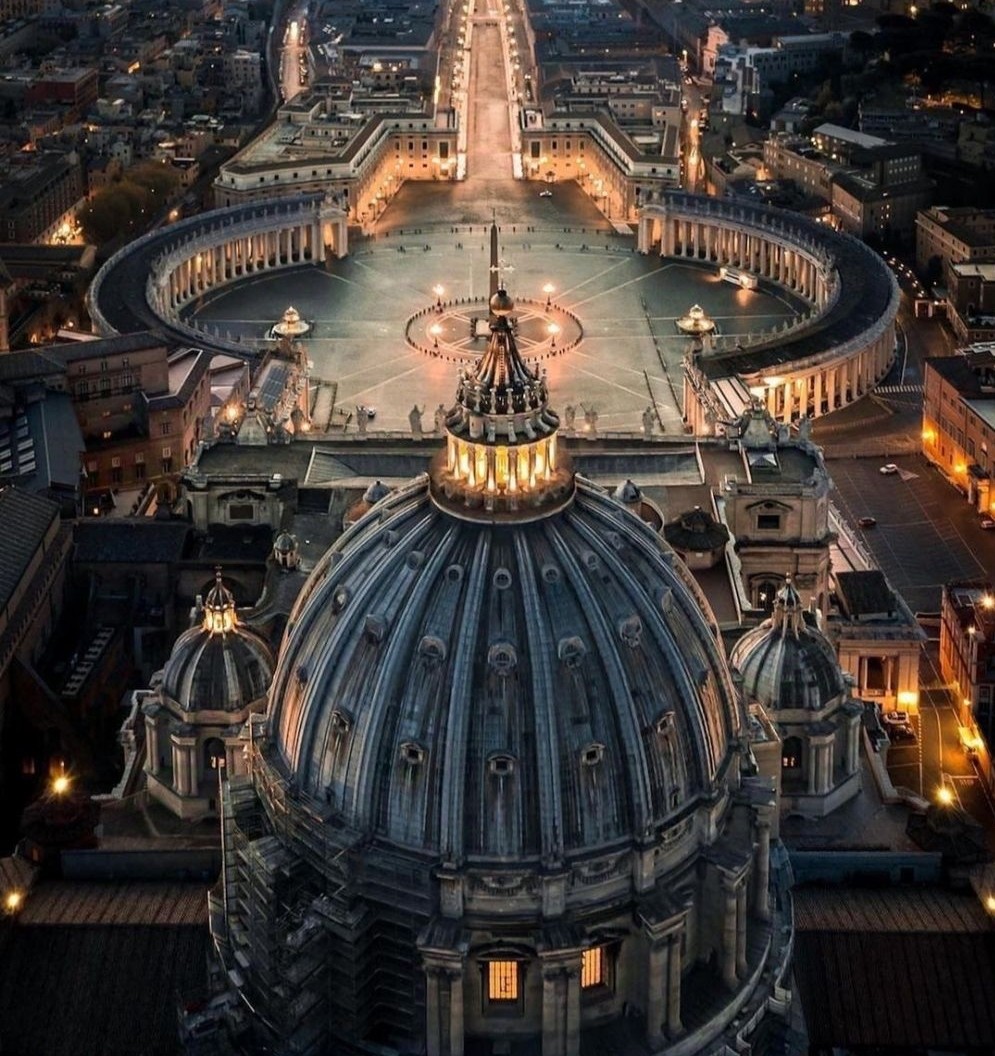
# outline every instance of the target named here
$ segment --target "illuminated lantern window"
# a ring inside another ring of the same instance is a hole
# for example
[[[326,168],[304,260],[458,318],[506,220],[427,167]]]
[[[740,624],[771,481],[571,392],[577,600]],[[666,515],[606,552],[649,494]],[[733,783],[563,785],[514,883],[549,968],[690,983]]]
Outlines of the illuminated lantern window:
[[[488,999],[492,1002],[513,1002],[518,1000],[519,994],[518,965],[515,961],[493,961],[488,963]]]
[[[584,989],[604,985],[606,980],[606,955],[604,946],[598,946],[584,951],[582,955],[581,985]]]

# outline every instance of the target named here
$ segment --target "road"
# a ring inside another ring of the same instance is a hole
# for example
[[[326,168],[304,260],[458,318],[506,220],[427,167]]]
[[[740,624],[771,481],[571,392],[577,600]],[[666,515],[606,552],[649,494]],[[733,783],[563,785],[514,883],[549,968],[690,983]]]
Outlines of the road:
[[[498,22],[501,8],[495,0],[474,0],[472,42],[470,58],[467,141],[467,181],[472,185],[481,182],[512,180],[512,149],[504,41]]]
[[[303,87],[302,66],[306,69],[307,63],[307,18],[308,4],[295,4],[287,14],[286,23],[287,28],[281,52],[279,83],[283,100],[289,100],[299,93]]]

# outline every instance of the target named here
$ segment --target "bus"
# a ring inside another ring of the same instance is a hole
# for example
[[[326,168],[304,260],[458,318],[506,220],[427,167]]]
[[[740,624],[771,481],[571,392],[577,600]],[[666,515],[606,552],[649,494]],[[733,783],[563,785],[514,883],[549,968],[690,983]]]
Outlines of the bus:
[[[722,280],[738,285],[744,289],[751,290],[755,290],[758,286],[758,280],[756,276],[749,272],[728,265],[724,265],[719,268],[719,275]]]

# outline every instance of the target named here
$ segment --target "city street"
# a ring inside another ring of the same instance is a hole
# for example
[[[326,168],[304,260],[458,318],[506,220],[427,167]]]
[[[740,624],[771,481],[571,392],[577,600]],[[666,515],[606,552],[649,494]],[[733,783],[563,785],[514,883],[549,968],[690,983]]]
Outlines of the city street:
[[[860,529],[861,538],[886,576],[915,612],[939,612],[941,584],[955,578],[985,576],[987,568],[995,568],[995,533],[981,529],[977,514],[958,491],[920,455],[897,457],[893,460],[901,472],[890,476],[881,476],[877,459],[834,458],[827,450],[827,467],[837,490],[833,499],[853,526],[861,517],[875,517],[877,526]]]

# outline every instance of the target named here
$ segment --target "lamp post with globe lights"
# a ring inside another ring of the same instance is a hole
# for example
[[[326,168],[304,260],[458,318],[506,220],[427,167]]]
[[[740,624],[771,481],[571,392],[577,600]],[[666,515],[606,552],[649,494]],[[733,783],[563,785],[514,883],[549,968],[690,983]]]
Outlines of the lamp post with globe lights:
[[[551,297],[553,292],[555,292],[555,288],[553,284],[547,281],[542,288],[542,292],[546,294],[546,308],[548,311],[551,307]]]
[[[442,296],[445,292],[444,287],[438,283],[433,288],[433,292],[437,297],[436,306],[437,311],[442,312]]]

